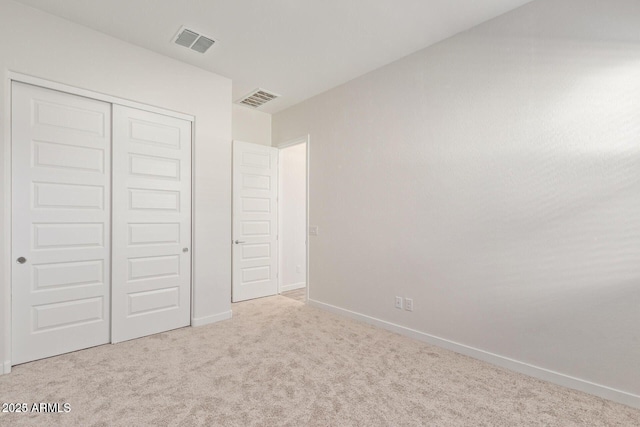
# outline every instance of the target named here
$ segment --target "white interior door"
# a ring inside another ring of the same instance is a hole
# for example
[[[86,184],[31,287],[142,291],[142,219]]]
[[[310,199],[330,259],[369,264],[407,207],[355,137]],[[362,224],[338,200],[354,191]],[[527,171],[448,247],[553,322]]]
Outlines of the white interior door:
[[[12,271],[12,363],[17,364],[109,342],[110,324],[110,178],[111,104],[20,83],[12,83],[12,254],[15,261]]]
[[[277,199],[278,177],[278,149],[271,147],[235,141],[233,147],[233,237],[232,298],[235,302],[277,294]]]
[[[114,134],[113,139],[113,217],[112,342],[117,342],[190,325],[191,254],[191,123],[188,121],[126,107],[113,105]]]

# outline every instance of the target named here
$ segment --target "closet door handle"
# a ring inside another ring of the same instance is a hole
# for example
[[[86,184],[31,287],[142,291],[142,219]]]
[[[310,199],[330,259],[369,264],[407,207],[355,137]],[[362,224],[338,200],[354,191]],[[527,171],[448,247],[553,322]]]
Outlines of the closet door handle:
[[[237,244],[246,243],[246,241],[235,240],[235,242],[233,243]]]
[[[22,264],[26,263],[27,259],[24,257],[20,257],[16,259],[16,261],[18,264]]]

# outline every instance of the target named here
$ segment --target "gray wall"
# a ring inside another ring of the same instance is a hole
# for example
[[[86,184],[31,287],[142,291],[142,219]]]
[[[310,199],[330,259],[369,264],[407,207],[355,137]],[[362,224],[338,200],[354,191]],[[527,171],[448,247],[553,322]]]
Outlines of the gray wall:
[[[640,2],[633,0],[537,0],[508,14],[375,71],[273,116],[273,141],[282,141],[310,133],[310,225],[319,225],[320,235],[310,238],[310,298],[314,301],[406,327],[514,361],[522,366],[531,365],[581,380],[591,392],[613,388],[626,394],[634,405],[640,405],[640,82]],[[395,295],[414,298],[414,313],[394,309]]]

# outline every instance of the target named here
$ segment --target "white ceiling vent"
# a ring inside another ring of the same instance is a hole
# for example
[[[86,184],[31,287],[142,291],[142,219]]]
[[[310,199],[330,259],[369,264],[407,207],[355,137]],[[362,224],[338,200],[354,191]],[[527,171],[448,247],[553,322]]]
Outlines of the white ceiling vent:
[[[280,97],[280,95],[268,91],[264,89],[258,88],[253,91],[236,102],[239,104],[247,106],[254,108],[257,108],[268,102]]]
[[[174,40],[175,43],[181,46],[189,48],[200,53],[204,53],[212,46],[216,43],[216,40],[210,37],[200,34],[194,30],[188,29],[183,26],[180,29]]]

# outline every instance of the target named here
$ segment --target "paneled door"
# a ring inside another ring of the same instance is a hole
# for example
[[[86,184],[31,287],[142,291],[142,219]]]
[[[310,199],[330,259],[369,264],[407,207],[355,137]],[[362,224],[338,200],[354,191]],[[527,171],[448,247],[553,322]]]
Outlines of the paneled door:
[[[20,83],[12,83],[12,254],[14,261],[12,272],[12,365],[106,343],[110,341],[110,188],[111,104]]]
[[[118,342],[190,325],[191,253],[191,122],[171,117],[117,105],[113,105],[113,217],[112,342]]]
[[[233,227],[232,256],[233,260],[232,275],[232,300],[235,302],[277,294],[277,232],[278,149],[271,147],[237,141],[233,142]]]

